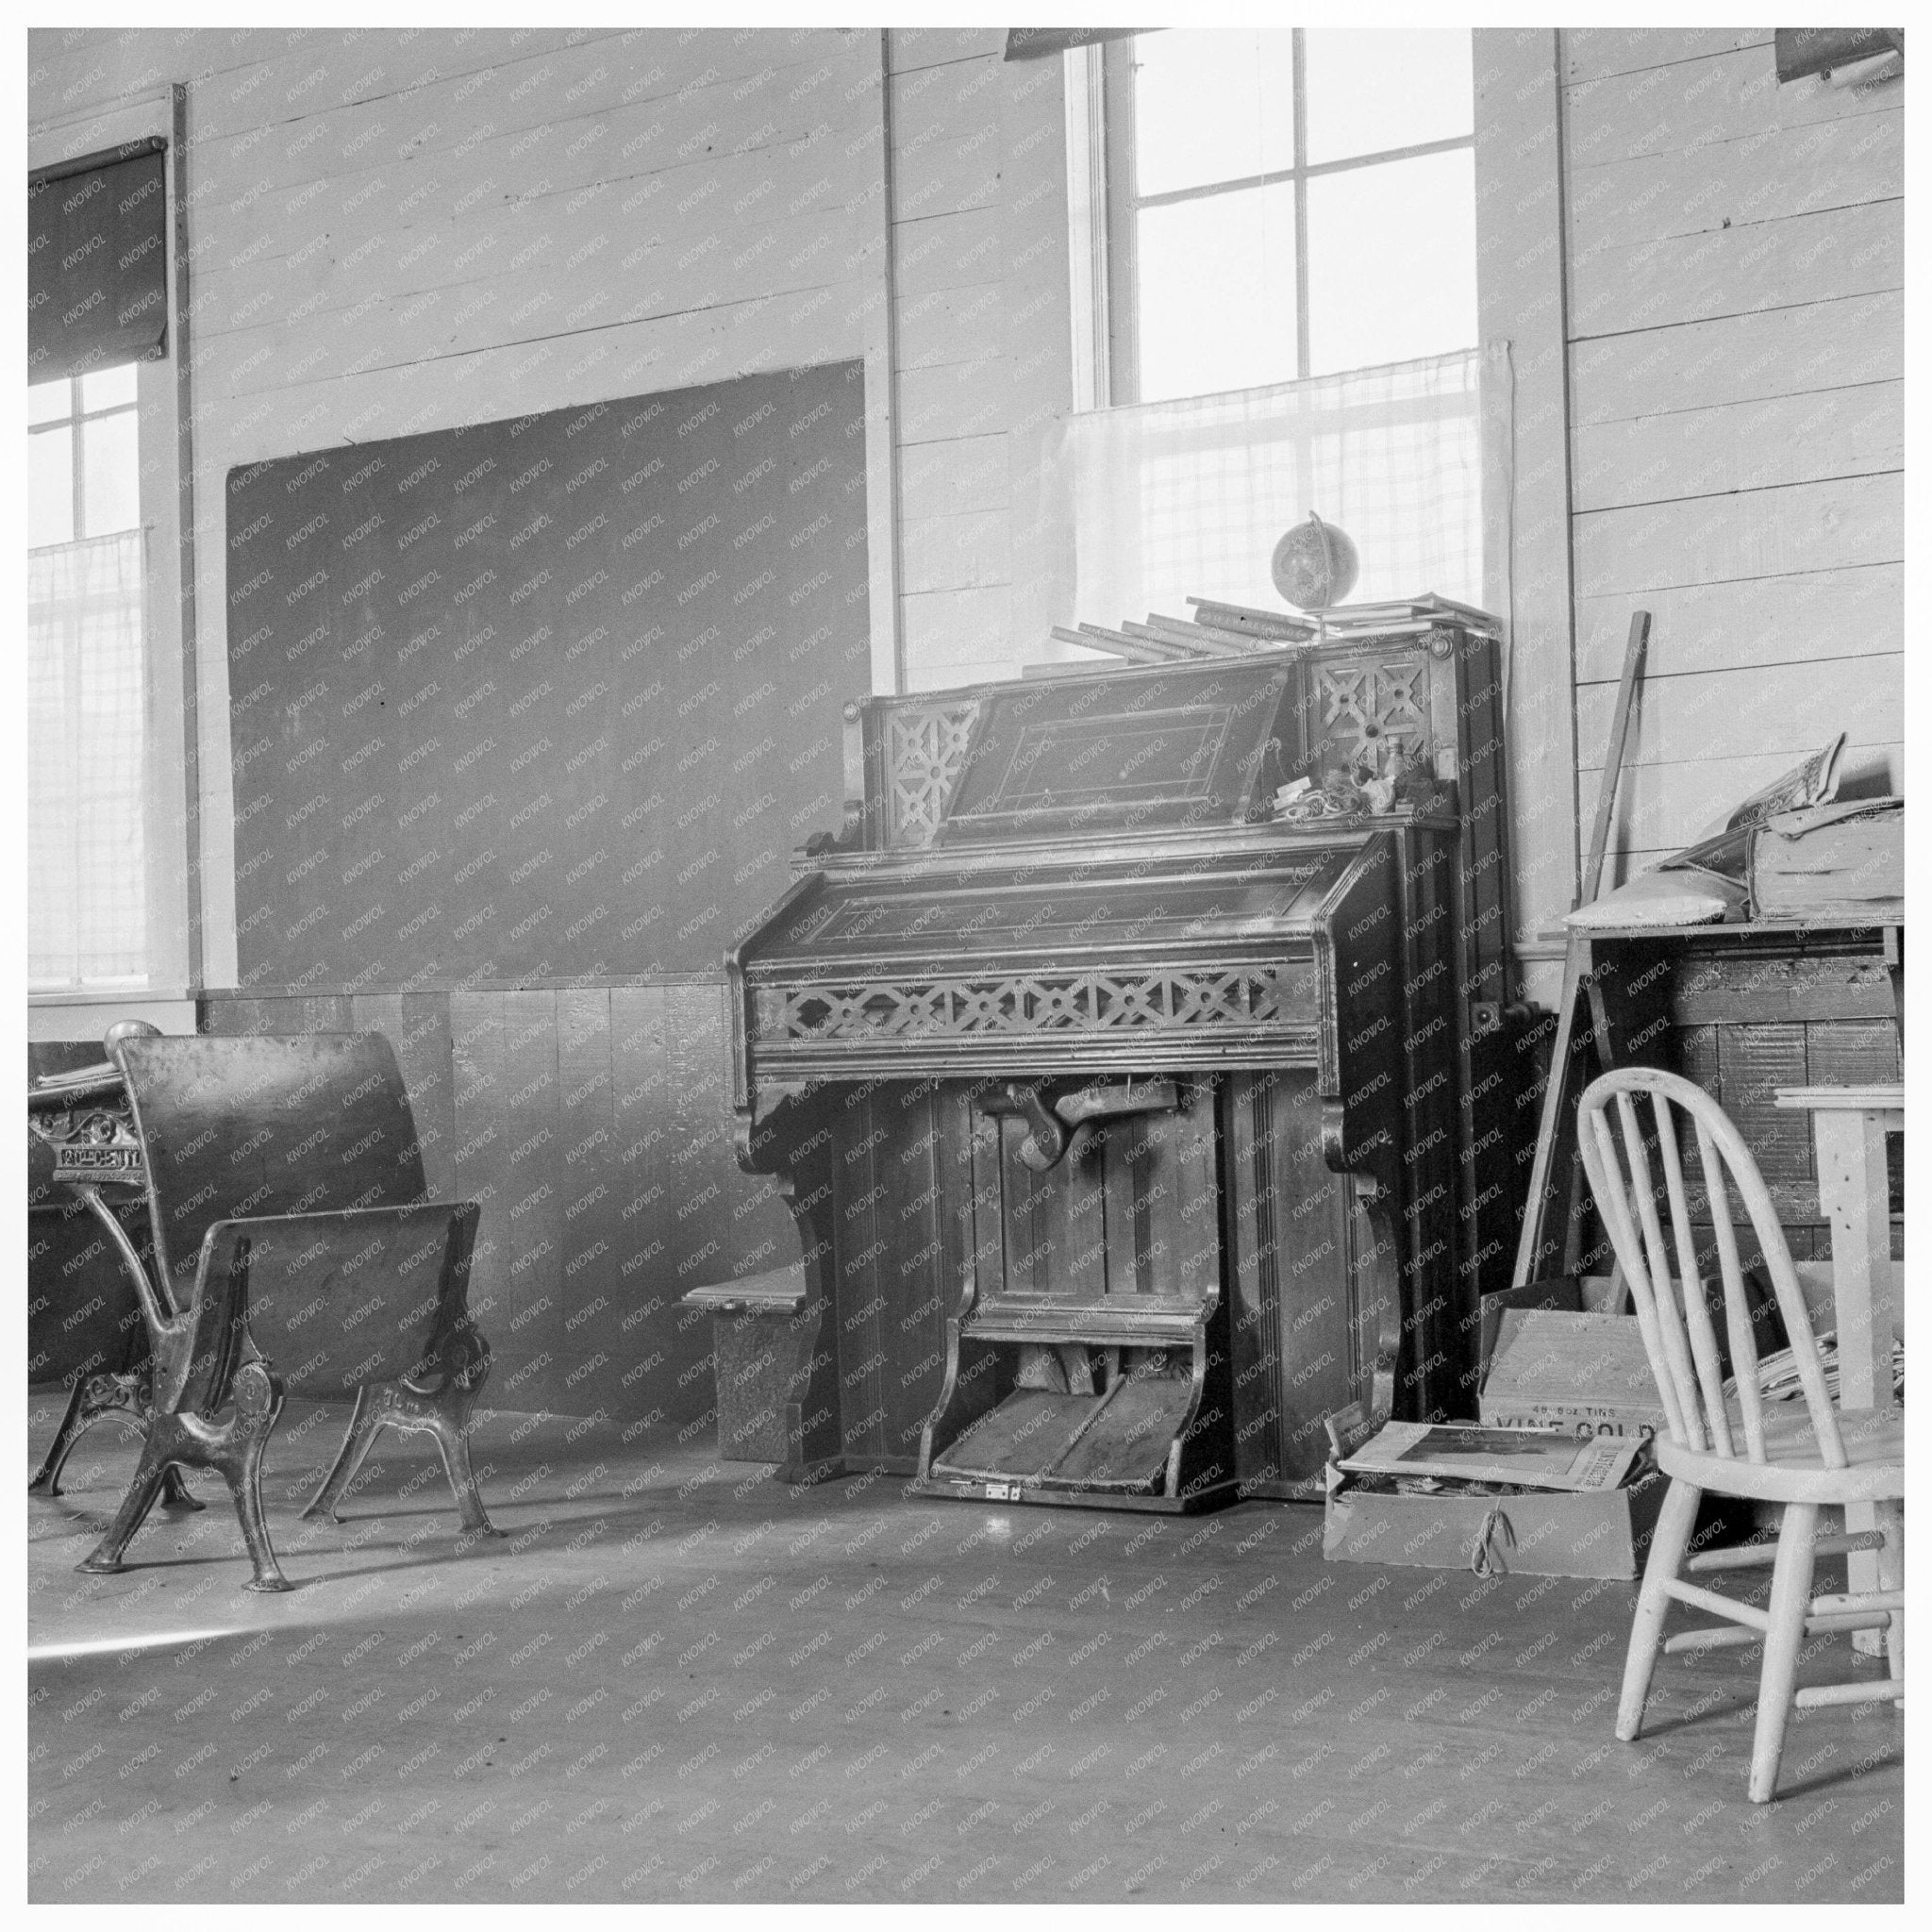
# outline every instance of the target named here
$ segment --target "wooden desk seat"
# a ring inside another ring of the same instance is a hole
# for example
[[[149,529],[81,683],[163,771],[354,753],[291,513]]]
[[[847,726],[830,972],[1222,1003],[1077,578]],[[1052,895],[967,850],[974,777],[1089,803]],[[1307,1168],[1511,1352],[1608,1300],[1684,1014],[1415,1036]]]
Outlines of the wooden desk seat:
[[[475,1203],[429,1203],[413,1117],[391,1044],[376,1033],[291,1037],[124,1039],[115,1045],[145,1164],[156,1279],[139,1284],[154,1362],[154,1416],[137,1472],[113,1524],[81,1570],[115,1572],[173,1465],[211,1467],[228,1483],[254,1566],[253,1590],[287,1590],[262,1519],[258,1479],[266,1441],[289,1391],[325,1399],[355,1393],[356,1410],[334,1465],[305,1513],[330,1517],[381,1426],[431,1434],[449,1476],[466,1533],[492,1534],[468,1459],[470,1407],[489,1370],[489,1348],[466,1307],[470,1257],[480,1210]]]

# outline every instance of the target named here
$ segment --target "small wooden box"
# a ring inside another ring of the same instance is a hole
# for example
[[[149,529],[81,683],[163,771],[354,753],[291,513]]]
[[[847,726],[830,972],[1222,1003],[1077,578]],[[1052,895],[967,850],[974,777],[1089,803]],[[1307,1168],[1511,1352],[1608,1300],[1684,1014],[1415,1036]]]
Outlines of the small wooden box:
[[[1588,1578],[1633,1579],[1639,1575],[1667,1484],[1654,1468],[1619,1489],[1588,1493],[1543,1492],[1510,1495],[1402,1494],[1357,1489],[1350,1476],[1329,1464],[1323,1543],[1324,1559],[1455,1570],[1475,1570],[1478,1547],[1488,1572]]]
[[[806,1286],[802,1268],[794,1268],[694,1289],[682,1298],[686,1306],[708,1310],[713,1318],[713,1361],[716,1386],[718,1455],[724,1460],[778,1463],[782,1474],[803,1463],[800,1404],[810,1377],[810,1356],[820,1324],[816,1315],[805,1316]]]
[[[1453,1570],[1624,1580],[1639,1575],[1667,1485],[1642,1450],[1622,1488],[1587,1492],[1532,1491],[1518,1494],[1401,1493],[1366,1486],[1338,1464],[1377,1431],[1387,1417],[1368,1414],[1359,1403],[1326,1419],[1332,1453],[1324,1470],[1324,1559]]]

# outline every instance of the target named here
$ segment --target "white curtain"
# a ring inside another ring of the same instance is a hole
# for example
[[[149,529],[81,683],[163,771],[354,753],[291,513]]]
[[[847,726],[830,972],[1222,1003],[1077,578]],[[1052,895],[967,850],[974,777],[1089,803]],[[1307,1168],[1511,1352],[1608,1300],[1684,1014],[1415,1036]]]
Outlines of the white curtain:
[[[1058,468],[1074,524],[1076,620],[1112,626],[1154,613],[1189,617],[1188,595],[1284,609],[1269,571],[1274,545],[1286,528],[1315,511],[1354,539],[1362,567],[1352,602],[1432,592],[1482,604],[1480,353],[1474,351],[1241,391],[1082,413],[1068,420]]]
[[[141,984],[146,976],[144,645],[142,622],[143,539],[138,530],[28,552],[28,979],[33,990]]]

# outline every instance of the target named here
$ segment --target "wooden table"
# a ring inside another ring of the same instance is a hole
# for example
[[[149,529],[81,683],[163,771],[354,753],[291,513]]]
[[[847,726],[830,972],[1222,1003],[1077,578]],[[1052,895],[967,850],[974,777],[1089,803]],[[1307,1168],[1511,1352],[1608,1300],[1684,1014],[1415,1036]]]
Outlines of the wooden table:
[[[1776,1107],[1811,1113],[1821,1208],[1829,1223],[1840,1406],[1847,1408],[1880,1407],[1892,1400],[1893,1341],[1899,1316],[1898,1274],[1890,1260],[1890,1219],[1885,1136],[1905,1129],[1903,1085],[1787,1087],[1774,1091]],[[1876,1552],[1861,1551],[1848,1556],[1848,1588],[1854,1591],[1878,1588]],[[1875,1527],[1872,1505],[1847,1507],[1847,1530]],[[1859,1648],[1877,1653],[1879,1633],[1860,1632],[1854,1638]]]

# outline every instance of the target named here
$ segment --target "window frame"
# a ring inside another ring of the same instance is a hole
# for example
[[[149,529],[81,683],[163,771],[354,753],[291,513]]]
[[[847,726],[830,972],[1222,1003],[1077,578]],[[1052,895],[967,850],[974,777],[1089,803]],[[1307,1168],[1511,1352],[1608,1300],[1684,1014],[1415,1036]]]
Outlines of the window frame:
[[[192,999],[202,987],[199,767],[194,557],[195,534],[186,256],[182,242],[186,205],[181,161],[186,143],[186,88],[176,83],[124,102],[28,126],[28,173],[76,156],[154,135],[165,139],[167,354],[135,364],[140,486],[137,527],[143,533],[145,560],[142,609],[146,689],[143,720],[145,749],[146,974],[142,982],[114,987],[28,985],[29,1007],[71,1007]]]
[[[85,425],[129,413],[137,417],[137,464],[141,463],[139,421],[140,406],[140,364],[132,365],[137,371],[135,398],[92,409],[86,408],[82,388],[86,376],[62,377],[69,390],[69,408],[65,415],[28,425],[28,438],[67,430],[72,442],[71,481],[73,542],[117,532],[99,532],[84,528],[87,464]],[[138,515],[136,528],[143,527]]]
[[[1294,205],[1297,351],[1293,380],[1310,379],[1310,296],[1308,262],[1307,185],[1311,179],[1475,147],[1474,113],[1470,134],[1312,163],[1307,159],[1306,29],[1294,26],[1292,34],[1293,160],[1290,167],[1141,197],[1136,181],[1134,77],[1136,35],[1075,49],[1065,55],[1068,106],[1070,207],[1074,232],[1075,408],[1133,405],[1141,402],[1137,246],[1139,211],[1271,185],[1291,184]],[[1086,305],[1080,298],[1082,254],[1090,264],[1092,293]]]

